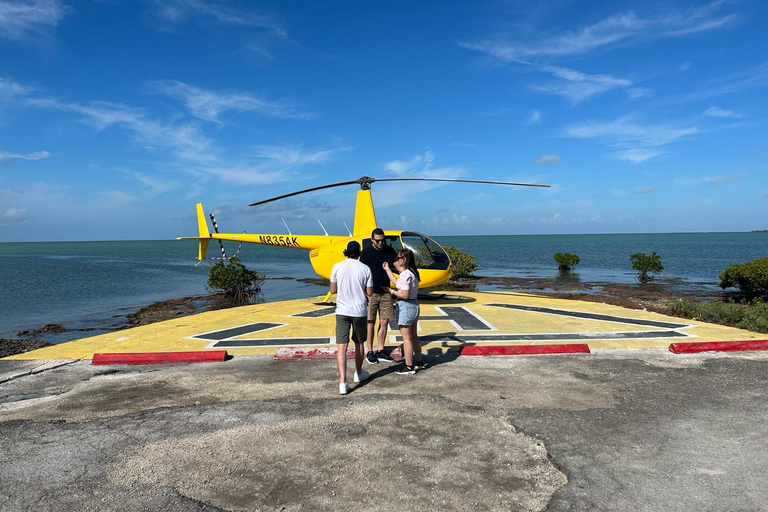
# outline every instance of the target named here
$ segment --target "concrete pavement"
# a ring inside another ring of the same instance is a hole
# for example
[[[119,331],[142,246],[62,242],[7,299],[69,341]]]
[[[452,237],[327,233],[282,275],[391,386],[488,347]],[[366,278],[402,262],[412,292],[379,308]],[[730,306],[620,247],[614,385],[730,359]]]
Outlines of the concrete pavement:
[[[242,356],[222,363],[99,367],[83,362],[0,361],[0,509],[5,510],[533,510],[698,510],[768,510],[768,491],[764,483],[768,468],[767,384],[768,356],[764,352],[681,355],[653,349],[597,351],[591,354],[501,357],[466,357],[433,349],[426,358],[433,366],[413,376],[397,376],[389,365],[370,366],[373,379],[355,387],[346,397],[338,397],[333,360],[281,361],[262,356]]]
[[[422,303],[421,333],[430,367],[414,376],[397,376],[391,364],[368,365],[373,377],[340,397],[333,360],[276,360],[270,355],[285,345],[333,348],[332,311],[311,298],[201,314],[59,345],[0,360],[0,510],[69,511],[94,510],[236,511],[245,510],[425,510],[676,511],[767,510],[768,437],[768,352],[674,354],[665,349],[673,341],[763,340],[764,335],[610,306],[514,293],[461,293]],[[188,350],[219,350],[226,348],[235,358],[219,363],[93,366],[89,361],[94,352]],[[541,343],[589,343],[591,354],[476,357],[460,356],[456,347]],[[389,345],[398,345],[397,332],[390,333]]]

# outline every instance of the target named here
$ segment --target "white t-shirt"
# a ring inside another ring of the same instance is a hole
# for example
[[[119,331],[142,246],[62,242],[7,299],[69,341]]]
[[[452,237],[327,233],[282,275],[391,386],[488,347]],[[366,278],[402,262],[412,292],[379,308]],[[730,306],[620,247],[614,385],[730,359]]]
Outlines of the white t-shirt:
[[[398,291],[403,290],[407,290],[409,291],[407,299],[416,299],[418,296],[418,292],[419,282],[416,278],[415,274],[410,269],[405,269],[400,274],[396,283],[396,288]]]
[[[373,286],[371,271],[369,267],[355,259],[347,258],[333,266],[330,279],[331,283],[337,283],[336,314],[354,317],[363,317],[367,316],[366,288]]]

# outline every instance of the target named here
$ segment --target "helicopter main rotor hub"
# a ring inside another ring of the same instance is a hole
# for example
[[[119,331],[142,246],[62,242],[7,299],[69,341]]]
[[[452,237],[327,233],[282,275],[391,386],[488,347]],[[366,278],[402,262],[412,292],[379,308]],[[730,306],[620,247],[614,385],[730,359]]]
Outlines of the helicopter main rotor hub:
[[[371,183],[377,181],[373,178],[366,176],[364,176],[355,181],[360,185],[362,190],[370,190],[370,187]]]

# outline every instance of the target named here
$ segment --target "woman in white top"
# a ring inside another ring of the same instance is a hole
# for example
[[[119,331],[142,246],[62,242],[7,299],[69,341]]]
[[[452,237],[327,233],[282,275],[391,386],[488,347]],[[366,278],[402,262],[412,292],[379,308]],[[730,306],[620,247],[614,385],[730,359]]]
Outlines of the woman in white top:
[[[400,276],[396,278],[386,262],[382,265],[391,281],[396,283],[396,289],[386,288],[389,292],[397,298],[396,316],[400,332],[403,339],[403,354],[406,366],[400,368],[395,372],[401,375],[411,375],[416,373],[417,369],[422,369],[426,367],[422,362],[421,346],[417,331],[417,323],[420,312],[420,307],[417,300],[420,277],[415,261],[413,252],[409,249],[400,249],[397,254],[394,264]]]

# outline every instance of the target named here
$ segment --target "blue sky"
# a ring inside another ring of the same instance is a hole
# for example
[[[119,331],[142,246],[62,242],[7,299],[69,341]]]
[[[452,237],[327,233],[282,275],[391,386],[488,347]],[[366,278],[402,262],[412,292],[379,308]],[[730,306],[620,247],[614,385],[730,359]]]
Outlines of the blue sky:
[[[436,235],[737,231],[768,228],[768,45],[765,40],[768,5],[756,0],[700,2],[639,2],[543,1],[532,7],[525,1],[319,1],[205,2],[201,0],[0,1],[0,241],[131,239],[164,239],[195,234],[194,204],[214,212],[222,230],[285,233],[282,217],[294,233],[321,234],[318,218],[331,233],[346,233],[343,223],[352,224],[356,187],[342,187],[255,207],[246,204],[299,189],[359,178],[430,177],[551,183],[551,189],[448,184],[376,183],[372,186],[379,224],[386,229],[412,229]]]

